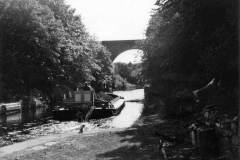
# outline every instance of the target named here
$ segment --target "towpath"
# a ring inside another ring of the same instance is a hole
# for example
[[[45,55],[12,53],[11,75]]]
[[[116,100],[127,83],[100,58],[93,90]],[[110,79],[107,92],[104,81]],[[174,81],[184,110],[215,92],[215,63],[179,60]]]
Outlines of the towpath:
[[[60,160],[79,160],[108,159],[117,160],[124,159],[122,160],[147,159],[160,159],[160,156],[158,148],[158,138],[154,136],[154,132],[153,127],[161,122],[158,115],[143,116],[142,113],[144,105],[140,102],[127,102],[126,106],[118,116],[101,120],[97,123],[93,121],[86,123],[80,123],[65,131],[41,137],[23,142],[18,143],[0,148],[0,159],[9,160],[53,160],[51,159]],[[117,92],[117,94],[125,97],[126,101],[138,101],[143,99],[143,89],[124,92],[125,91]],[[85,126],[83,133],[79,133],[79,127],[84,124]]]

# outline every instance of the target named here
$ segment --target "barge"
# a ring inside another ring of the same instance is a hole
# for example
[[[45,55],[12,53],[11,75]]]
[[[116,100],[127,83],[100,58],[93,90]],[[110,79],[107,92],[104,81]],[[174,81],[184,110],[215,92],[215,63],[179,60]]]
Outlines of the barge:
[[[20,100],[19,102],[9,103],[0,103],[0,115],[7,115],[16,113],[21,112],[22,107],[22,103]]]
[[[72,119],[76,118],[80,121],[87,120],[90,118],[101,118],[118,115],[124,107],[125,106],[125,102],[124,98],[116,95],[112,93],[102,93],[100,96],[95,94],[93,91],[77,91],[72,93],[69,95],[74,95],[68,97],[64,96],[63,100],[61,102],[57,102],[57,105],[55,105],[52,111],[53,115],[55,119]]]

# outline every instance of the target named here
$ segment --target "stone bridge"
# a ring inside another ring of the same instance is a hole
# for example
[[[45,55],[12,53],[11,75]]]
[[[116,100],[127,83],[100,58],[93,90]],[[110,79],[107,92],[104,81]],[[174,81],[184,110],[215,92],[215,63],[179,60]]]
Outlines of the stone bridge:
[[[101,41],[102,45],[106,47],[111,53],[111,60],[113,60],[119,55],[123,52],[131,49],[139,49],[139,46],[138,48],[137,43],[141,42],[144,39],[137,39],[133,40],[113,40],[105,41]]]

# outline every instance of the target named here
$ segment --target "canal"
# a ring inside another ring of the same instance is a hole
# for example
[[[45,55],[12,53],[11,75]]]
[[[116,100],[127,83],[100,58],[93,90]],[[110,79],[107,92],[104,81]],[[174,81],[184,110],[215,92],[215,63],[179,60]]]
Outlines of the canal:
[[[20,111],[12,114],[6,115],[0,115],[0,135],[4,134],[8,131],[11,131],[24,128],[29,127],[36,125],[40,123],[44,123],[45,120],[51,118],[51,114],[47,108],[48,107],[38,107],[36,108],[24,111]]]
[[[42,136],[58,134],[70,132],[78,132],[80,126],[84,124],[86,126],[85,129],[86,132],[92,132],[115,128],[125,128],[129,127],[134,124],[134,123],[141,115],[143,109],[143,105],[142,101],[144,97],[143,89],[137,89],[139,90],[125,91],[119,91],[113,92],[120,96],[124,97],[125,101],[126,101],[126,105],[122,111],[118,116],[109,117],[96,120],[91,120],[88,122],[66,121],[61,121],[53,120],[51,114],[46,107],[39,107],[32,110],[27,111],[14,114],[6,116],[0,116],[0,147],[27,140],[36,138]]]

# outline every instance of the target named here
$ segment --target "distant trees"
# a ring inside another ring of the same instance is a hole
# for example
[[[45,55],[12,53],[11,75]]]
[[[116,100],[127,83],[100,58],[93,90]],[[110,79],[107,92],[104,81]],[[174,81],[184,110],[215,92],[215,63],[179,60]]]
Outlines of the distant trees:
[[[142,68],[142,64],[140,63],[135,64],[131,63],[125,64],[127,63],[115,63],[114,66],[114,74],[118,74],[128,82],[135,85],[143,85]]]
[[[19,96],[28,95],[31,90],[38,89],[46,95],[50,95],[53,89],[62,85],[73,89],[81,82],[86,81],[99,80],[111,77],[111,61],[109,57],[109,52],[99,43],[94,40],[86,31],[84,25],[81,20],[80,16],[75,15],[75,10],[66,5],[63,0],[0,0],[0,60],[0,72],[2,85],[3,99],[10,99],[14,96]]]
[[[146,32],[146,39],[143,45],[144,57],[144,73],[147,83],[149,83],[153,101],[160,98],[166,100],[170,97],[176,97],[177,93],[187,89],[191,91],[200,87],[207,83],[213,78],[217,79],[221,92],[225,98],[219,99],[217,103],[223,103],[236,108],[238,91],[238,0],[159,0],[156,2],[157,8],[153,14]]]

